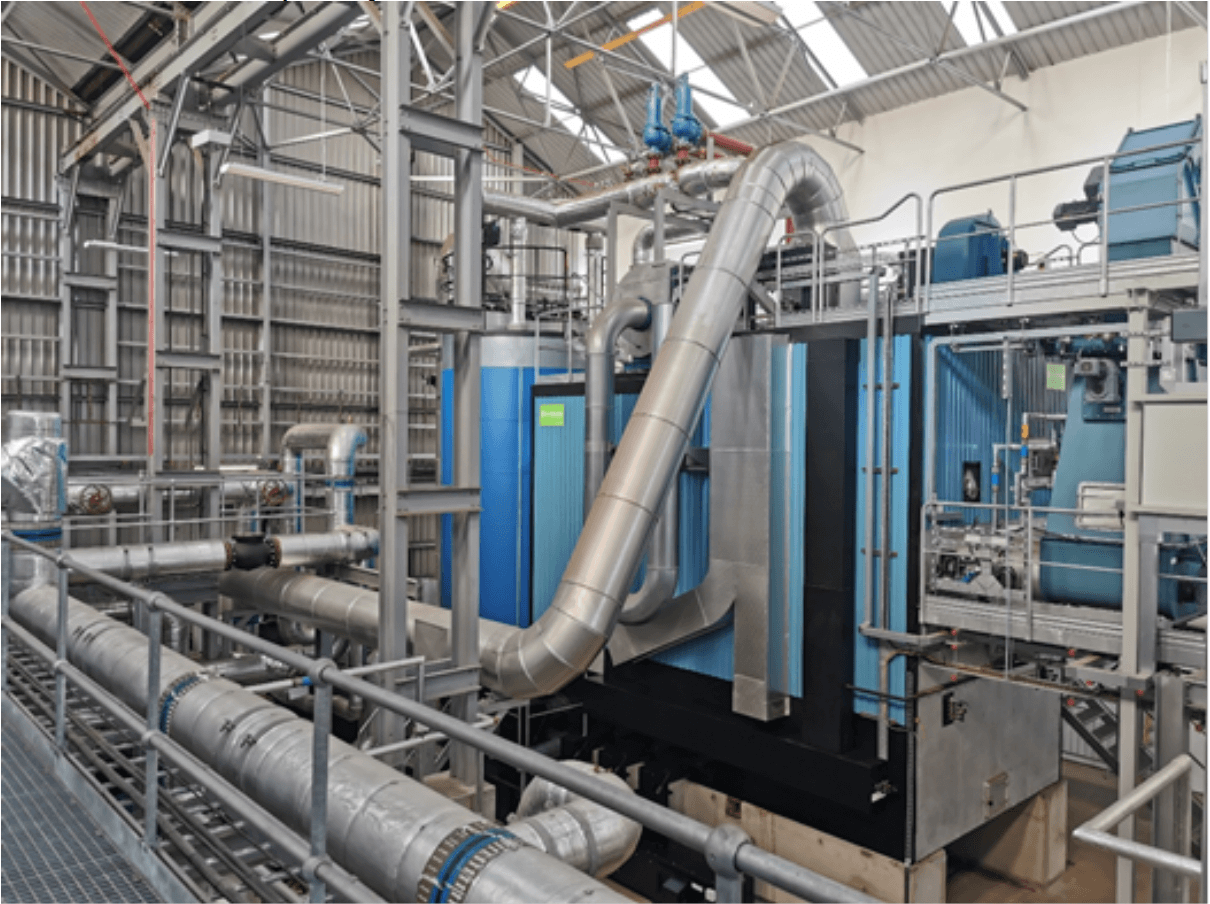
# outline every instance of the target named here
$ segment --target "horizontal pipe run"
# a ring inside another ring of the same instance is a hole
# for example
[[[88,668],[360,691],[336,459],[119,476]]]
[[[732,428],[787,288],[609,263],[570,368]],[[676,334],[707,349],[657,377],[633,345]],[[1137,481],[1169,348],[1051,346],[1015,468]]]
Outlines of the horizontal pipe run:
[[[261,653],[341,690],[429,727],[522,771],[546,779],[639,822],[647,828],[702,853],[713,829],[698,821],[635,795],[624,794],[586,774],[492,733],[482,732],[454,717],[356,677],[347,676],[331,660],[314,660],[186,608],[166,596],[114,581],[119,591]],[[854,889],[838,884],[804,867],[749,845],[739,850],[737,862],[745,872],[810,901],[872,902],[876,900]],[[4,533],[7,540],[51,560],[57,557],[44,549]]]
[[[311,857],[309,845],[275,817],[212,770],[179,744],[162,733],[147,733],[147,743],[194,782],[206,789],[226,811],[237,814],[299,864],[306,863]],[[114,698],[110,693],[74,666],[58,659],[54,652],[9,616],[3,619],[4,628],[36,655],[88,695],[127,730],[142,737],[147,729],[143,721]],[[380,902],[384,900],[357,879],[329,860],[323,860],[315,872],[337,894],[345,900]]]

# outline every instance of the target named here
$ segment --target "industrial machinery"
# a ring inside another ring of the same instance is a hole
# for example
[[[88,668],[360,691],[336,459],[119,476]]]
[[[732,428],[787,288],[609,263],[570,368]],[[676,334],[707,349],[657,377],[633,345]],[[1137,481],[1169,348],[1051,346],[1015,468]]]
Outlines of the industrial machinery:
[[[1095,263],[1031,269],[1014,224],[980,213],[892,242],[858,243],[843,191],[826,160],[801,139],[717,159],[682,78],[670,127],[663,122],[661,85],[652,85],[643,142],[620,184],[565,201],[483,191],[484,253],[454,257],[455,236],[435,259],[439,300],[403,304],[406,350],[434,362],[402,395],[437,395],[424,487],[403,444],[399,493],[381,517],[432,525],[430,571],[413,575],[417,552],[357,509],[358,457],[375,439],[352,422],[299,423],[285,432],[274,467],[211,476],[223,501],[205,537],[165,537],[163,517],[191,487],[72,478],[58,415],[10,412],[4,447],[7,675],[23,709],[138,806],[149,833],[160,823],[146,791],[163,782],[165,835],[209,818],[211,796],[240,807],[251,863],[224,845],[183,855],[175,871],[215,894],[297,899],[301,884],[398,900],[618,900],[604,876],[652,900],[772,899],[779,888],[816,899],[863,899],[859,875],[818,850],[848,852],[886,880],[861,886],[881,898],[926,900],[944,891],[946,851],[1059,795],[1065,729],[1098,739],[1094,751],[1132,783],[1144,755],[1160,768],[1181,754],[1170,739],[1205,714],[1206,311],[1197,307],[1201,121],[1130,133],[1079,202],[1055,210],[1059,228],[1103,224]],[[1100,710],[1121,739],[1116,750],[1077,717],[1074,701]],[[811,842],[770,853],[757,827],[774,824]],[[85,520],[110,543],[63,543],[64,518]],[[1151,709],[1164,740],[1141,755],[1139,707]],[[651,218],[629,249],[619,249],[618,217]],[[483,284],[486,312],[458,304],[467,277]],[[1158,809],[1157,834],[1190,855],[1192,842],[1163,835],[1182,815]],[[404,557],[405,586],[375,566],[388,549]],[[704,234],[701,252],[671,261],[668,243]],[[279,829],[300,856],[269,853]],[[460,600],[478,600],[469,633]],[[478,464],[457,449],[475,435]],[[189,803],[196,779],[206,812]],[[118,516],[151,509],[147,523]]]

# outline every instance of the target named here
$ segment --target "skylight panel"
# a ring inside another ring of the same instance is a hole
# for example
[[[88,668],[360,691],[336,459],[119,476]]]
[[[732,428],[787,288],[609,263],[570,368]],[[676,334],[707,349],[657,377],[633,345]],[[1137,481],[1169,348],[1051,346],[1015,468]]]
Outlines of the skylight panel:
[[[575,136],[582,139],[594,155],[609,162],[618,162],[625,159],[625,155],[615,149],[601,131],[595,126],[586,124],[574,111],[575,107],[557,86],[549,81],[546,74],[533,65],[513,75],[522,88],[534,98],[544,104],[549,87],[551,103],[551,117],[563,125]]]
[[[673,49],[675,45],[676,76],[689,70],[691,87],[704,89],[694,92],[694,100],[718,126],[748,118],[750,114],[737,100],[733,94],[696,52],[688,41],[678,31],[675,36],[670,22],[639,35],[639,40],[656,58],[670,67],[674,56]],[[637,31],[666,16],[657,8],[628,20],[629,27]]]
[[[960,0],[954,15],[954,26],[959,32],[968,46],[975,46],[986,41],[994,40],[1002,34],[1007,35],[1015,33],[1016,29],[1002,2],[977,3],[972,0]],[[994,23],[987,20],[989,15],[994,17]]]
[[[869,76],[831,23],[814,2],[797,2],[792,5],[795,13],[801,16],[800,24],[792,24],[835,84],[841,87],[864,80]]]

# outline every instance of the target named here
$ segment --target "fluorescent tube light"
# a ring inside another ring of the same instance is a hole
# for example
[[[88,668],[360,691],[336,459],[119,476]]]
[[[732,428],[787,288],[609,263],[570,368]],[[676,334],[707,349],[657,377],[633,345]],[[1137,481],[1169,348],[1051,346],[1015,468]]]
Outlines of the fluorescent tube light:
[[[342,194],[344,189],[343,184],[307,178],[279,171],[271,170],[246,164],[227,162],[220,167],[220,175],[238,176],[336,195]]]

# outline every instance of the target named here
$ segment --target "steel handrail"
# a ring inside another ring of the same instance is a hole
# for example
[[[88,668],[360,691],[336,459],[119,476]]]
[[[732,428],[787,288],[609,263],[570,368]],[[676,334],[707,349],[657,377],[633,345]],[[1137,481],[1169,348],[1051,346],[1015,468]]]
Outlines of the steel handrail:
[[[723,858],[727,869],[740,871],[810,901],[875,902],[875,898],[755,846],[747,836],[728,823],[716,828],[605,783],[588,774],[414,700],[345,673],[331,659],[307,657],[180,604],[166,594],[137,587],[75,562],[68,553],[57,553],[3,531],[6,563],[11,545],[56,563],[60,573],[60,613],[58,629],[62,649],[54,661],[63,665],[57,674],[81,675],[66,663],[66,571],[76,571],[121,595],[142,603],[150,615],[166,614],[272,658],[309,676],[316,690],[316,754],[313,763],[312,862],[331,863],[324,852],[326,828],[327,740],[332,688],[338,688],[430,728],[530,774],[537,775],[589,799],[699,853]],[[155,632],[149,632],[150,687],[153,679],[157,689],[150,697],[148,726],[141,737],[153,747],[168,741],[155,722],[160,643]],[[4,568],[3,613],[0,625],[23,639],[30,636],[7,615],[10,568]]]

